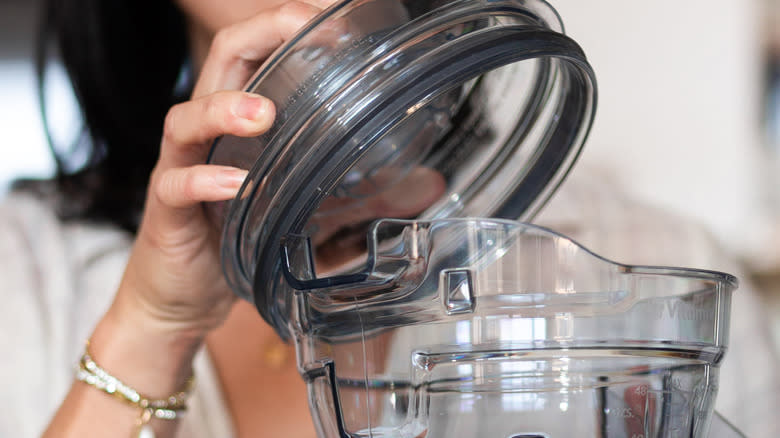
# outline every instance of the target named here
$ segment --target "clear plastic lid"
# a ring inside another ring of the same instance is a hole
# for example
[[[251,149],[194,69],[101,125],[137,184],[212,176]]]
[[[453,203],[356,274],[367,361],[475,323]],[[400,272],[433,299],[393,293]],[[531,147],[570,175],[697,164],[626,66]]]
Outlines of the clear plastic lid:
[[[282,267],[311,268],[306,279],[317,280],[315,261],[288,259],[289,241],[320,247],[323,241],[365,239],[366,211],[377,210],[377,216],[424,219],[482,216],[528,220],[544,205],[573,165],[592,124],[596,103],[595,78],[580,47],[566,35],[555,11],[544,1],[434,1],[354,0],[341,2],[327,10],[272,56],[251,80],[247,90],[269,97],[277,105],[276,121],[268,132],[256,138],[223,137],[215,142],[208,162],[245,168],[251,172],[235,201],[208,205],[215,222],[223,228],[222,259],[228,282],[238,295],[254,303],[263,316],[279,329],[289,323],[288,295],[294,291]],[[327,282],[360,280],[360,260],[329,273]]]

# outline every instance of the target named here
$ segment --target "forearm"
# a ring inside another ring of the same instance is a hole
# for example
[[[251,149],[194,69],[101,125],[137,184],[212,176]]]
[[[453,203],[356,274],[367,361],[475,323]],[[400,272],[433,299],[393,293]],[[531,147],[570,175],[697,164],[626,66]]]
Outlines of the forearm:
[[[192,361],[202,341],[202,335],[172,331],[162,323],[135,320],[131,314],[121,312],[116,302],[94,330],[90,342],[90,355],[99,366],[149,399],[163,399],[182,389],[192,374]],[[141,409],[85,383],[76,380],[43,436],[48,437],[130,436],[138,427]],[[152,419],[150,423],[157,437],[173,437],[178,421]]]

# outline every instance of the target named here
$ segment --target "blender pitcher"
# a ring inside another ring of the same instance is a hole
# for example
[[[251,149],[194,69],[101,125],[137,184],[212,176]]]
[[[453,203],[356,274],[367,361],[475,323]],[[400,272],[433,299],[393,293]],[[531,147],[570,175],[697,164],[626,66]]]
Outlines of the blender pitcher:
[[[560,16],[543,0],[344,0],[326,10],[266,61],[245,89],[273,99],[278,114],[270,130],[257,138],[222,137],[214,143],[208,162],[248,169],[248,177],[234,200],[206,206],[215,224],[223,230],[221,252],[226,279],[237,295],[251,302],[282,337],[296,343],[299,370],[308,387],[311,411],[320,437],[449,437],[470,436],[512,438],[584,436],[644,438],[706,435],[717,386],[717,368],[727,345],[729,302],[737,280],[728,274],[684,269],[624,266],[604,260],[555,232],[526,224],[544,205],[575,162],[593,121],[596,103],[595,76],[581,48],[564,34]],[[423,197],[427,208],[370,224],[348,220],[377,204],[396,205]],[[337,266],[326,266],[322,248],[331,245],[341,257]]]
[[[689,269],[628,266],[607,261],[553,231],[514,221],[491,219],[389,220],[378,221],[369,233],[369,259],[366,278],[335,286],[302,282],[303,289],[294,295],[295,310],[290,326],[297,341],[300,371],[309,385],[311,403],[322,436],[427,437],[705,437],[717,389],[718,368],[728,339],[728,310],[736,279],[726,274]]]

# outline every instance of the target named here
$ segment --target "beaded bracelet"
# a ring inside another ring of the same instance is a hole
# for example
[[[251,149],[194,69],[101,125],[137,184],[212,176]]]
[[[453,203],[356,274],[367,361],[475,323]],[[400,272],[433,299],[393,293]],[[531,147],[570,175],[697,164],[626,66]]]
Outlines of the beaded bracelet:
[[[186,410],[186,401],[194,385],[194,378],[190,377],[182,390],[177,392],[166,398],[154,400],[142,395],[100,367],[91,357],[88,350],[89,341],[87,341],[85,349],[76,369],[75,378],[108,394],[116,397],[140,409],[140,413],[137,422],[137,428],[132,436],[140,438],[154,438],[154,433],[148,422],[153,418],[165,420],[174,420],[180,417]]]

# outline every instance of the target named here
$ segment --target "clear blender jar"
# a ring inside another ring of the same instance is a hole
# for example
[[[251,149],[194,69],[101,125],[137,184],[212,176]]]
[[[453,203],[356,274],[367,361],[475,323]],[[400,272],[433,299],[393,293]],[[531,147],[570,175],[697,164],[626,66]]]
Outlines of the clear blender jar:
[[[717,387],[718,368],[728,340],[728,311],[736,280],[727,274],[687,269],[627,266],[605,260],[555,232],[519,222],[490,219],[455,219],[427,221],[382,220],[375,224],[369,235],[369,275],[355,284],[307,289],[295,295],[296,314],[291,325],[298,347],[299,362],[323,436],[428,437],[675,437],[706,436]]]
[[[251,302],[281,336],[296,342],[299,372],[307,382],[312,412],[320,437],[448,437],[457,436],[534,437],[574,436],[645,437],[705,436],[717,387],[717,368],[727,343],[729,301],[737,281],[727,274],[671,268],[632,267],[608,262],[554,232],[525,224],[545,204],[575,162],[592,123],[596,104],[595,77],[580,46],[564,35],[561,20],[550,5],[540,0],[476,0],[442,1],[349,0],[329,8],[266,62],[246,87],[275,101],[277,120],[267,134],[251,139],[224,137],[215,142],[208,162],[246,168],[250,173],[236,200],[207,206],[215,224],[223,229],[222,256],[226,276],[235,293]],[[412,199],[426,199],[426,208],[398,213],[403,219],[382,219],[372,225],[349,220],[378,203],[401,205]],[[321,249],[331,243],[352,242],[342,250],[337,265]]]

